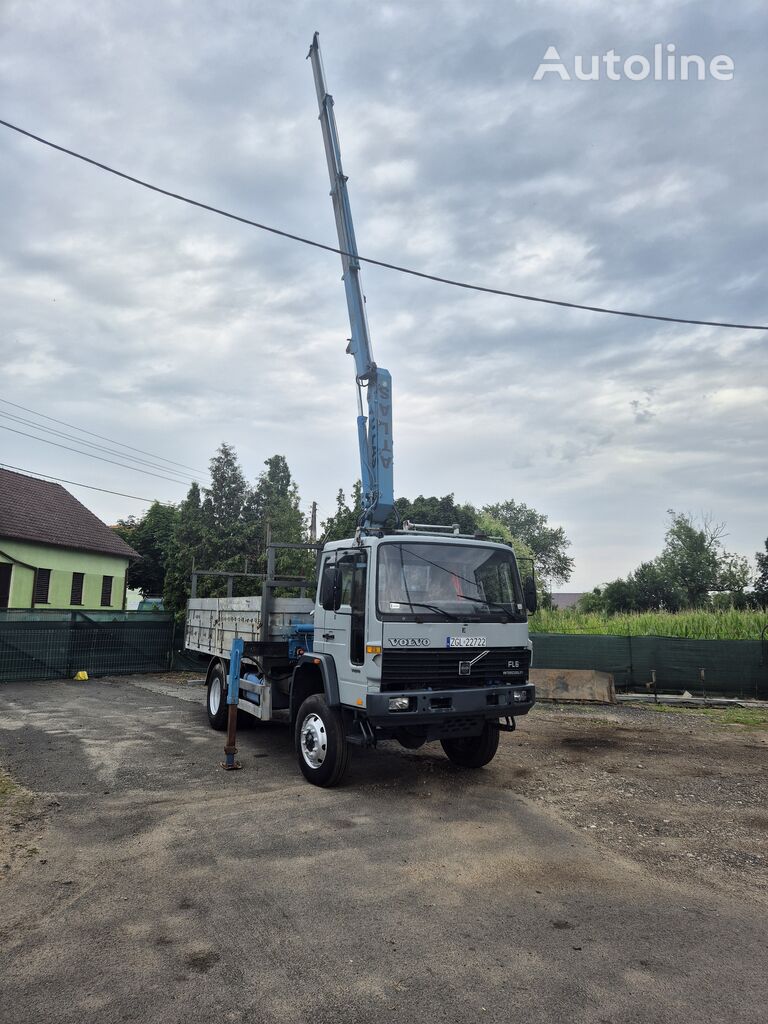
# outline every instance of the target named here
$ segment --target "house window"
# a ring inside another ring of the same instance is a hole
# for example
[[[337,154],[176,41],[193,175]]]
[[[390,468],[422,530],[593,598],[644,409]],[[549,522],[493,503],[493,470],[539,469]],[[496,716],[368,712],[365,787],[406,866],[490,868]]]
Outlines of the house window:
[[[82,605],[84,575],[83,573],[73,572],[72,579],[70,602],[71,605]]]
[[[49,601],[49,591],[51,570],[46,568],[36,568],[33,597],[33,604],[47,604]]]
[[[109,607],[112,602],[112,591],[113,577],[104,575],[102,580],[101,597],[101,607]]]

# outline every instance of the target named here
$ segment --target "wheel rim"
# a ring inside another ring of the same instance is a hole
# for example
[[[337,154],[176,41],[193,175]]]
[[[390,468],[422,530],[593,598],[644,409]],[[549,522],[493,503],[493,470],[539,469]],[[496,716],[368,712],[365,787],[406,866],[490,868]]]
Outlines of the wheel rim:
[[[305,763],[312,769],[317,769],[321,767],[326,757],[328,740],[325,725],[320,717],[313,713],[307,716],[302,723],[300,733],[300,742],[301,752]]]
[[[211,684],[209,695],[209,707],[212,715],[216,715],[219,710],[221,702],[221,682],[219,678],[215,677]]]

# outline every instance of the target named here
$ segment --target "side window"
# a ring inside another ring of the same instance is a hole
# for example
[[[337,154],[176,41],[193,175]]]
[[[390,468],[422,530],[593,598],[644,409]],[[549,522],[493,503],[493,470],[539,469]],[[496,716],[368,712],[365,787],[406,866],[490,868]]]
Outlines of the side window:
[[[322,565],[317,594],[317,601],[326,610],[333,610],[335,601],[337,607],[351,607],[353,615],[355,610],[364,611],[365,603],[365,577],[366,557],[365,553],[349,552],[341,554],[337,562],[333,554],[325,559]]]
[[[348,606],[352,604],[352,599],[354,580],[356,555],[344,555],[339,561],[338,565],[341,571],[341,606]]]
[[[342,576],[342,604],[350,606],[350,625],[349,644],[350,660],[352,664],[362,665],[364,661],[365,643],[365,623],[367,568],[367,551],[356,551],[345,555],[340,561]]]
[[[326,610],[332,609],[332,602],[334,575],[336,563],[335,557],[332,553],[323,560],[322,566],[318,582],[317,603]]]
[[[351,607],[353,613],[363,614],[365,610],[366,580],[367,572],[367,552],[363,551],[350,553],[346,553],[339,559],[338,566],[341,572],[341,604]]]
[[[356,563],[352,581],[352,590],[350,603],[353,615],[365,616],[366,604],[367,557],[367,553],[363,552],[356,558]]]

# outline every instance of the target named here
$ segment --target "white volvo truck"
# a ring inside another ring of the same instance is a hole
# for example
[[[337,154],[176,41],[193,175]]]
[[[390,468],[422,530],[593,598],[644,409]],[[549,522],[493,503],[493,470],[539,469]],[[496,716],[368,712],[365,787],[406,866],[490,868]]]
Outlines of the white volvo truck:
[[[226,687],[233,638],[244,641],[236,704],[240,710],[262,720],[281,719],[290,722],[299,767],[309,782],[326,787],[337,784],[347,767],[350,745],[375,746],[380,739],[394,739],[410,749],[438,740],[451,761],[466,768],[481,768],[496,755],[500,729],[514,730],[515,717],[529,713],[536,697],[528,679],[531,655],[526,612],[536,610],[536,591],[531,575],[522,582],[512,549],[485,537],[460,535],[457,527],[431,527],[399,522],[394,504],[391,377],[373,358],[347,187],[342,167],[332,99],[327,93],[316,33],[310,50],[330,179],[351,331],[347,351],[355,358],[363,508],[354,538],[325,544],[320,553],[315,599],[274,597],[274,590],[297,585],[295,580],[279,580],[269,569],[261,597],[190,599],[184,645],[208,656],[207,699],[209,722],[216,729],[227,725]]]

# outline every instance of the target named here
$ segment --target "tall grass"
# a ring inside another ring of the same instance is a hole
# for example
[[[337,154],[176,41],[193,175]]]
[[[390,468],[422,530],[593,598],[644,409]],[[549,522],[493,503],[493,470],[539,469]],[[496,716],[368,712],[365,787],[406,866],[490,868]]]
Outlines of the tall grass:
[[[643,636],[653,635],[703,639],[759,639],[761,631],[768,623],[768,613],[754,610],[694,610],[676,613],[656,612],[619,614],[610,616],[598,613],[583,613],[572,610],[549,610],[541,609],[529,618],[530,632],[575,633]]]

